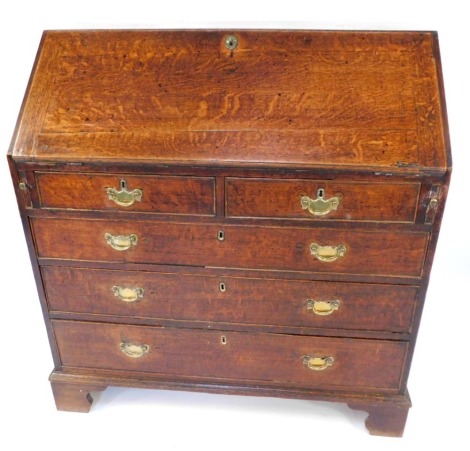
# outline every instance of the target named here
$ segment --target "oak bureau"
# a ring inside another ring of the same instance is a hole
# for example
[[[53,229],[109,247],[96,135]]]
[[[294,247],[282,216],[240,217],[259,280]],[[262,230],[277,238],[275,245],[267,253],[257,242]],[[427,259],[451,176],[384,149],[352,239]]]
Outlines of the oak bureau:
[[[156,388],[335,401],[369,413],[366,425],[372,434],[401,436],[410,404],[407,381],[450,177],[451,158],[437,36],[435,32],[233,31],[48,31],[44,33],[8,156],[55,365],[50,380],[58,410],[88,411],[92,401],[90,393],[111,386]]]

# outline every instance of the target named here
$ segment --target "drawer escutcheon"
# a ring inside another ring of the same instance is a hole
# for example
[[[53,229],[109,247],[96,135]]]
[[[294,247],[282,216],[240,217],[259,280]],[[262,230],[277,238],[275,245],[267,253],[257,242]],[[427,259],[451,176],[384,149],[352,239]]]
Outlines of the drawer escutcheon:
[[[135,201],[141,201],[143,192],[142,189],[135,189],[131,191],[127,190],[127,183],[123,178],[120,182],[120,190],[110,187],[106,188],[106,192],[110,200],[114,201],[117,205],[127,207],[133,205]]]
[[[337,210],[342,198],[340,195],[335,196],[325,200],[325,191],[323,188],[319,188],[317,194],[317,198],[313,199],[307,196],[301,196],[301,203],[302,209],[307,209],[312,215],[317,216],[323,216],[327,215],[332,211]]]

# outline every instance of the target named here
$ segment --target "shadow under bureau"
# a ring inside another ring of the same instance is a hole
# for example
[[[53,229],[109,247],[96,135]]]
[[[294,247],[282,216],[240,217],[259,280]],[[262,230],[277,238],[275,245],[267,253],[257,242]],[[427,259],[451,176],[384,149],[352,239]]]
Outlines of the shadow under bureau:
[[[111,386],[156,388],[335,401],[369,413],[366,425],[372,434],[401,436],[410,404],[407,382],[449,181],[451,163],[437,35],[431,32],[231,31],[48,31],[43,36],[8,156],[55,364],[50,379],[58,410],[88,411],[92,401],[90,393]]]

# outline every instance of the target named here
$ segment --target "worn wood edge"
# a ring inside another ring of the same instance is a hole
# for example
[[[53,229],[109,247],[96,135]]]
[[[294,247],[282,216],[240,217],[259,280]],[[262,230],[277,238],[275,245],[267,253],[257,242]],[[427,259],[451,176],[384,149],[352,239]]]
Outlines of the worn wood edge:
[[[38,258],[40,266],[65,266],[69,268],[94,269],[100,270],[129,271],[142,271],[150,273],[154,272],[168,274],[195,275],[220,277],[251,278],[271,280],[298,280],[315,282],[316,281],[325,282],[325,278],[320,274],[306,272],[292,271],[266,270],[225,268],[197,266],[179,266],[177,271],[173,265],[164,264],[158,265],[154,264],[136,263],[121,263],[118,268],[114,262],[98,262],[82,261],[62,259],[54,259]],[[404,278],[385,276],[358,276],[352,275],[341,277],[333,276],[328,278],[327,282],[337,283],[339,282],[363,284],[373,284],[377,283],[383,285],[401,286],[405,285],[418,289],[421,285],[421,278],[402,277]]]
[[[110,162],[104,162],[96,160],[78,161],[37,160],[12,156],[19,169],[27,171],[32,170],[40,172],[56,172],[65,170],[72,173],[80,172],[105,173],[110,174],[114,172],[120,174],[125,171],[134,175],[167,175],[175,174],[179,176],[187,175],[194,176],[207,176],[207,170],[211,171],[213,176],[239,177],[266,177],[266,171],[273,177],[284,179],[289,178],[299,179],[304,178],[310,179],[313,174],[316,178],[323,177],[327,180],[332,179],[350,181],[351,175],[365,181],[386,181],[388,184],[391,179],[395,182],[422,182],[429,179],[433,182],[440,180],[445,174],[441,168],[437,173],[416,171],[407,173],[384,170],[372,171],[367,168],[361,170],[357,168],[333,168],[326,165],[315,169],[312,175],[312,169],[304,167],[300,168],[276,167],[269,166],[248,168],[235,166],[231,167],[208,165],[207,164],[198,166],[186,164],[161,164],[155,160],[145,163],[133,161],[124,163],[120,160],[114,160]]]
[[[28,82],[22,101],[15,126],[15,127],[10,143],[7,154],[12,157],[12,159],[16,161],[17,157],[14,152],[19,131],[25,110],[27,101],[29,97],[34,79],[38,68],[41,55],[45,40],[46,40],[47,32],[43,31],[39,45],[36,54]]]
[[[175,33],[183,32],[210,33],[224,33],[228,32],[237,33],[254,33],[294,33],[298,34],[307,33],[324,33],[328,34],[335,33],[346,34],[350,33],[359,34],[387,34],[391,33],[396,35],[403,34],[413,34],[432,35],[438,33],[432,29],[389,29],[386,30],[382,29],[335,29],[287,28],[280,28],[276,27],[264,28],[224,28],[216,27],[214,28],[166,28],[162,29],[148,28],[127,28],[88,29],[84,28],[70,29],[48,29],[43,32],[50,34],[91,33],[119,33],[123,32],[144,33],[152,32]]]
[[[260,161],[251,161],[247,162],[239,161],[219,161],[211,160],[210,163],[206,160],[173,160],[149,158],[129,159],[102,158],[94,160],[94,164],[101,165],[118,164],[129,165],[136,164],[136,160],[141,165],[182,166],[190,165],[197,168],[202,167],[204,168],[209,166],[220,169],[245,169],[250,168],[263,170],[268,169],[307,170],[325,170],[332,169],[346,172],[355,171],[364,172],[391,173],[396,176],[425,176],[438,177],[446,174],[447,168],[419,166],[390,166],[386,165],[378,166],[372,166],[356,164],[330,164],[312,163],[308,165],[303,163],[275,162],[268,163]],[[18,155],[13,153],[14,160],[19,163],[53,164],[58,161],[45,156],[31,155]],[[74,155],[67,156],[62,155],[59,160],[65,164],[77,164],[90,162],[87,158],[78,158]]]
[[[431,33],[433,50],[435,62],[439,92],[439,101],[441,109],[441,114],[444,140],[446,155],[446,172],[452,172],[452,157],[450,136],[445,91],[442,64],[440,50],[438,33],[436,31]]]
[[[197,215],[174,213],[162,213],[147,211],[140,212],[126,211],[117,211],[101,209],[81,209],[35,208],[26,209],[26,214],[32,218],[75,219],[108,220],[113,221],[124,220],[140,222],[149,220],[163,222],[169,221],[180,223],[201,223],[220,224],[222,220],[224,225],[281,227],[308,228],[321,228],[342,229],[378,232],[389,231],[393,232],[428,233],[433,229],[431,224],[415,224],[411,222],[403,222],[356,220],[340,220],[313,218],[282,218],[268,217],[264,218],[248,217],[225,217],[220,214],[212,215]]]
[[[268,278],[296,280],[324,281],[326,277],[321,273],[314,273],[306,271],[268,270],[235,268],[227,267],[197,266],[182,265],[178,266],[188,274],[201,274],[204,272],[208,274],[247,277],[252,276],[262,278]],[[111,269],[130,270],[153,272],[172,272],[172,265],[164,265],[140,263],[120,263],[118,269],[115,262],[80,260],[72,260],[45,258],[38,258],[39,266],[64,266],[81,268],[100,269]],[[404,285],[419,286],[421,281],[420,277],[393,276],[379,275],[361,275],[341,273],[330,273],[327,281],[334,282],[367,283],[375,283],[397,285]]]
[[[89,321],[96,322],[111,322],[115,324],[131,325],[140,325],[150,327],[165,327],[200,330],[211,330],[243,332],[260,332],[276,334],[325,337],[340,338],[370,339],[392,341],[409,341],[410,337],[409,332],[362,329],[355,329],[323,327],[296,326],[263,324],[214,321],[196,320],[188,319],[182,320],[171,318],[165,318],[130,316],[120,316],[108,314],[90,314],[51,310],[50,315],[51,320],[69,320],[85,322]]]

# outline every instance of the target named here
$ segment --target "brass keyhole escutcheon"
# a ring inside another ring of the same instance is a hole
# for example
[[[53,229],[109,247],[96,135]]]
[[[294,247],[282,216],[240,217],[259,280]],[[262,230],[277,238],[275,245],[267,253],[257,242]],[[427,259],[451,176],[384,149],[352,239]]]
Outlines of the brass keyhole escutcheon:
[[[223,336],[222,334],[221,339],[220,341],[222,345],[226,345],[227,343],[227,338],[224,334]]]
[[[119,191],[112,187],[107,187],[106,192],[108,195],[109,200],[111,200],[115,203],[120,206],[127,207],[132,206],[136,202],[142,202],[143,189],[139,189],[127,190],[127,180],[121,179],[119,183]]]
[[[325,216],[332,212],[337,210],[343,197],[342,193],[338,193],[336,196],[326,199],[325,196],[325,188],[319,188],[317,192],[317,196],[315,199],[310,197],[306,195],[303,195],[300,200],[302,209],[306,210],[314,216]]]
[[[217,234],[217,239],[220,241],[224,241],[225,239],[225,232],[223,230],[219,230]]]
[[[228,50],[234,50],[238,45],[238,38],[234,35],[230,35],[225,38],[225,45]]]
[[[225,292],[226,290],[226,284],[223,282],[222,281],[219,285],[219,288],[220,292]]]

